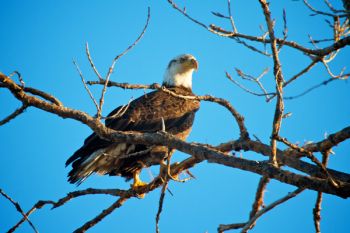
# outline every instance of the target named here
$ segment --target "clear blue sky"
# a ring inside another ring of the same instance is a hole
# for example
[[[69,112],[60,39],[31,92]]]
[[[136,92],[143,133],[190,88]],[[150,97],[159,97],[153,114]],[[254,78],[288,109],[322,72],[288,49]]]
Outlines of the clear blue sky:
[[[245,117],[248,129],[265,143],[269,142],[275,102],[266,104],[264,99],[247,94],[225,79],[224,71],[232,72],[234,78],[239,79],[233,72],[235,67],[253,75],[258,75],[266,67],[272,68],[272,61],[249,50],[231,40],[213,35],[194,24],[171,8],[167,1],[52,1],[37,1],[2,0],[0,12],[0,70],[7,75],[18,69],[28,86],[39,88],[56,96],[67,106],[95,114],[94,106],[85,91],[72,63],[72,58],[76,58],[87,80],[95,78],[85,57],[84,42],[89,42],[92,56],[101,73],[105,74],[114,56],[124,50],[140,33],[146,18],[147,6],[151,7],[151,21],[145,36],[137,46],[117,63],[112,79],[119,82],[144,83],[160,82],[166,65],[171,58],[181,53],[190,53],[197,57],[200,65],[199,70],[194,76],[194,92],[198,94],[210,94],[228,99]],[[114,188],[128,188],[129,184],[124,182],[121,178],[93,176],[78,188],[65,181],[69,168],[64,167],[65,161],[81,144],[90,131],[89,127],[71,120],[65,120],[32,107],[22,115],[5,126],[0,127],[0,186],[27,210],[38,200],[57,200],[68,192],[89,187]],[[215,232],[219,223],[245,222],[250,210],[259,176],[239,170],[206,163],[202,163],[191,170],[198,178],[184,184],[171,182],[170,188],[174,196],[167,195],[160,224],[161,232]],[[332,133],[349,125],[350,113],[349,103],[350,95],[349,83],[337,81],[319,89],[302,98],[286,102],[286,111],[293,113],[292,117],[283,121],[281,134],[294,142],[317,141],[322,139],[326,133]],[[41,232],[70,232],[92,218],[114,202],[114,198],[103,196],[90,196],[77,199],[62,207],[51,211],[48,206],[29,217]],[[307,191],[262,217],[252,232],[313,232],[312,211],[316,196],[316,192]],[[89,232],[155,232],[155,216],[158,207],[159,189],[142,200],[134,199],[127,201],[123,207],[107,217]],[[310,13],[301,2],[289,1],[271,1],[271,9],[277,21],[276,34],[281,35],[282,9],[286,7],[290,39],[309,46],[307,33],[319,40],[331,34],[322,17],[309,17]],[[238,137],[238,130],[229,113],[215,104],[203,103],[188,141],[216,144]],[[325,194],[322,210],[322,232],[347,232],[350,201]],[[265,25],[258,1],[233,1],[233,10],[238,30],[243,33],[255,35],[259,33],[259,24]],[[211,15],[210,11],[226,12],[226,1],[177,0],[178,4],[185,3],[188,13],[207,24],[214,23],[229,29],[228,23]],[[281,54],[282,67],[286,78],[290,77],[308,64],[308,60],[298,52],[286,48]],[[329,78],[323,66],[318,65],[314,70],[285,90],[286,95],[298,94],[306,88]],[[144,91],[126,91],[119,89],[110,89],[106,97],[104,114],[134,97],[141,95]],[[22,217],[8,201],[0,196],[0,232],[4,232]],[[331,157],[330,167],[350,172],[349,141],[334,149],[337,154]],[[295,188],[273,180],[266,191],[266,203],[272,202]],[[0,114],[1,118],[20,106],[7,90],[0,90]],[[347,47],[342,51],[331,66],[336,73],[349,64],[350,51]],[[273,91],[273,77],[271,72],[262,79],[268,90]],[[252,153],[241,153],[243,157],[249,159],[265,159]],[[149,181],[150,173],[157,174],[157,168],[144,171],[143,178]],[[25,223],[17,232],[30,232],[29,224]],[[187,156],[178,152],[175,159],[182,159]],[[100,88],[94,86],[93,91],[98,96]],[[324,7],[317,1],[312,1],[316,7]],[[340,7],[339,1],[335,1],[334,6]],[[251,89],[256,87],[246,83]]]

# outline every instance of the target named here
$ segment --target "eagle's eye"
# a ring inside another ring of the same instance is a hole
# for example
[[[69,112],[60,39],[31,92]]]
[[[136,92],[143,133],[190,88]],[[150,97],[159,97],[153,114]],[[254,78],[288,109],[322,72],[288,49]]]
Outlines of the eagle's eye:
[[[187,60],[183,57],[180,58],[180,63],[182,63],[186,61]]]

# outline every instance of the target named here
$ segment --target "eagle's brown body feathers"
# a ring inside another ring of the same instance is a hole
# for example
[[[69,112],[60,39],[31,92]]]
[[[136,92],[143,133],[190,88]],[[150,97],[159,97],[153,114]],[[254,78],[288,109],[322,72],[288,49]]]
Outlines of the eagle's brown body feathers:
[[[114,143],[101,139],[94,133],[85,140],[83,147],[78,150],[67,160],[66,165],[72,163],[72,169],[69,174],[69,181],[72,183],[80,183],[85,180],[88,176],[94,173],[114,175],[119,175],[129,180],[144,167],[148,167],[152,165],[159,164],[167,157],[168,151],[166,147],[160,146],[147,146],[139,144],[121,143]],[[106,126],[115,130],[124,131],[154,132],[162,130],[162,118],[164,119],[165,131],[185,140],[190,133],[194,119],[195,113],[199,108],[199,101],[177,97],[163,91],[159,90],[144,95],[130,103],[129,106],[122,106],[116,109],[109,114],[106,121]],[[179,95],[189,96],[193,96],[191,89],[182,87],[172,87],[168,89]]]

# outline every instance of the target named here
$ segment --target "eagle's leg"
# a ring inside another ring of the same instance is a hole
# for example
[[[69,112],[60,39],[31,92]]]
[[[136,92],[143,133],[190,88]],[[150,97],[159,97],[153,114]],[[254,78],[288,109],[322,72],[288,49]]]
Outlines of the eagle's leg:
[[[132,189],[136,191],[143,187],[147,186],[147,183],[143,182],[139,177],[140,172],[142,171],[140,170],[133,172],[133,180]],[[145,193],[141,194],[138,194],[137,197],[139,198],[143,198],[145,197]]]
[[[143,182],[139,177],[139,175],[141,171],[142,170],[137,170],[139,171],[135,171],[133,174],[133,183],[132,188],[135,189],[142,187],[147,185],[147,183]]]

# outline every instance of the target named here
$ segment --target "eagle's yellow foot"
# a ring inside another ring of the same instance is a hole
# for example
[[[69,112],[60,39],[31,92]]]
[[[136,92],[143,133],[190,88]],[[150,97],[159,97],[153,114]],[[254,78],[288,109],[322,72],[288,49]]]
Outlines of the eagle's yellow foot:
[[[138,173],[135,173],[134,176],[134,181],[132,185],[132,189],[136,191],[136,192],[141,189],[148,185],[148,184],[140,180]],[[137,194],[138,199],[139,198],[143,198],[145,197],[145,193],[141,193],[143,194]]]

